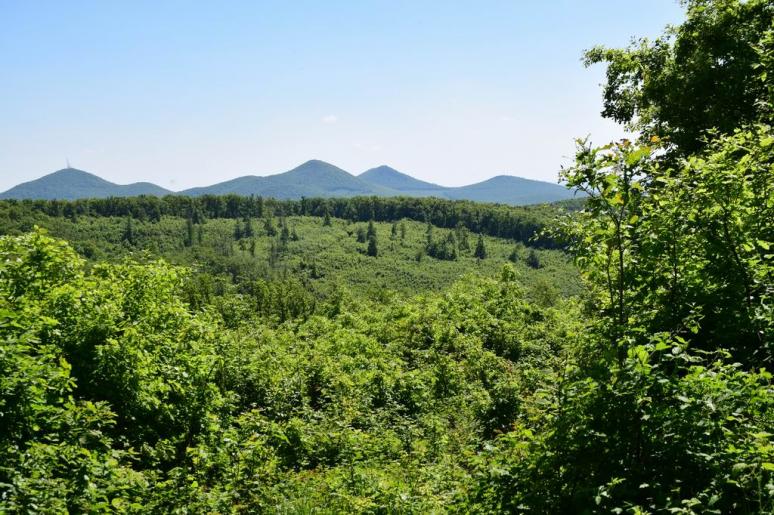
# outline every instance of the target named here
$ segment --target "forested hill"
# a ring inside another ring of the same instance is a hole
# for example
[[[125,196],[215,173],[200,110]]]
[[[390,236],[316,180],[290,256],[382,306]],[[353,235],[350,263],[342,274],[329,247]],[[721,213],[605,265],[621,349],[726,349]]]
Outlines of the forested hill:
[[[446,187],[424,182],[386,166],[375,168],[356,176],[331,164],[318,160],[311,160],[287,172],[264,176],[243,176],[216,184],[184,190],[176,194],[189,196],[233,194],[247,196],[252,195],[282,199],[300,199],[304,197],[344,197],[374,195],[387,197],[398,196],[432,197],[492,202],[514,205],[522,205],[556,201],[573,198],[574,194],[561,185],[510,176],[500,176],[483,182],[461,187]],[[89,173],[72,169],[65,169],[29,182],[18,185],[0,194],[0,199],[63,199],[104,198],[112,196],[149,195],[165,195],[173,192],[149,183],[122,185],[111,183]]]
[[[385,165],[367,170],[358,176],[361,179],[373,184],[403,192],[438,192],[445,189],[443,186],[419,180]]]
[[[164,195],[172,193],[171,191],[150,183],[142,182],[125,185],[121,185],[110,182],[88,172],[72,168],[65,168],[35,180],[20,184],[0,194],[0,199],[58,199],[67,200],[83,198],[104,198],[112,196],[158,195]]]

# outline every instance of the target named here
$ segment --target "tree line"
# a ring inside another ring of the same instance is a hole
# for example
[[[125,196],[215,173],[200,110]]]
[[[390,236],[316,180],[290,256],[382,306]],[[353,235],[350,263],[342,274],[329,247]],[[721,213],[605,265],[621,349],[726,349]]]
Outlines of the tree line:
[[[582,205],[582,200],[530,206],[511,206],[432,198],[396,197],[306,198],[298,200],[281,200],[256,196],[242,196],[231,194],[194,197],[172,195],[162,197],[144,196],[70,200],[2,200],[11,211],[20,210],[17,217],[26,211],[45,213],[50,216],[76,219],[80,216],[131,217],[139,220],[158,221],[163,215],[189,219],[194,226],[207,219],[218,218],[240,219],[297,216],[333,217],[355,222],[391,222],[407,219],[421,221],[443,228],[463,227],[472,232],[491,236],[511,239],[543,248],[562,248],[562,243],[550,235],[543,233],[543,229],[552,224],[561,208],[576,210]]]

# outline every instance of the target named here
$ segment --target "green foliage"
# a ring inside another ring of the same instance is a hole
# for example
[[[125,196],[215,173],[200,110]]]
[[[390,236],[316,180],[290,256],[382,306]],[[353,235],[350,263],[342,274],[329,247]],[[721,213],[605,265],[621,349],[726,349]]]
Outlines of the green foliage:
[[[266,235],[272,237],[270,236],[275,236],[277,232],[275,226],[271,217],[266,217],[264,221],[264,225],[263,228]]]
[[[615,330],[621,330],[629,324],[644,327],[649,334],[664,330],[693,337],[694,345],[711,350],[721,345],[747,364],[772,362],[771,293],[773,255],[768,248],[773,240],[774,198],[771,188],[774,140],[770,126],[759,126],[716,140],[704,152],[684,160],[675,168],[664,166],[654,155],[654,148],[623,143],[602,149],[580,148],[577,167],[564,172],[568,182],[589,192],[588,209],[568,227],[574,247],[593,284],[598,285],[605,312],[615,313]]]
[[[568,268],[556,251],[540,250],[540,268],[531,267],[528,247],[480,235],[487,254],[485,261],[458,251],[460,228],[444,229],[406,219],[399,224],[406,236],[368,257],[345,221],[281,216],[281,233],[234,240],[232,219],[208,219],[201,245],[184,246],[189,217],[133,222],[134,246],[123,245],[126,218],[83,215],[75,220],[7,209],[0,218],[8,231],[38,221],[81,245],[90,244],[95,261],[87,264],[70,246],[39,231],[0,239],[0,444],[0,511],[176,511],[481,512],[764,512],[773,509],[771,327],[770,179],[774,138],[766,125],[719,139],[706,151],[669,168],[659,161],[657,149],[624,142],[601,149],[580,148],[577,165],[563,173],[570,184],[589,193],[585,209],[567,218],[561,231],[588,281],[582,300],[567,298]],[[456,260],[413,258],[437,242],[458,253]],[[154,252],[197,267],[180,268],[154,258]],[[403,280],[405,291],[426,291],[414,297],[393,293]],[[391,226],[372,221],[370,238]],[[473,267],[492,278],[459,275]],[[290,224],[302,236],[282,238]]]
[[[716,139],[704,152],[681,161],[676,168],[664,166],[655,148],[623,142],[595,149],[581,144],[575,166],[562,172],[569,185],[583,190],[589,195],[584,212],[567,221],[563,229],[588,281],[587,312],[596,314],[579,346],[569,347],[564,369],[554,369],[554,381],[540,400],[496,446],[475,458],[478,484],[464,500],[485,511],[592,512],[761,513],[774,511],[774,455],[770,430],[774,425],[774,389],[771,382],[773,313],[769,299],[772,291],[771,210],[774,205],[771,190],[774,137],[769,126],[759,126]]]
[[[684,2],[688,17],[681,25],[668,29],[664,35],[652,42],[645,39],[638,40],[626,49],[593,48],[585,53],[586,64],[607,63],[607,81],[604,88],[604,116],[629,125],[647,138],[656,135],[669,140],[684,154],[701,149],[708,130],[715,129],[726,135],[742,125],[764,120],[771,116],[772,82],[772,41],[774,10],[769,0],[690,0]]]
[[[82,281],[82,262],[68,246],[37,232],[18,238],[0,238],[0,253],[3,263],[0,273],[0,441],[0,511],[107,511],[110,500],[121,501],[147,486],[144,478],[129,467],[130,453],[107,434],[115,424],[115,415],[105,403],[73,397],[76,384],[71,375],[72,365],[66,359],[58,338],[60,323],[51,313],[55,296],[68,293],[67,283]]]
[[[376,230],[374,225],[373,220],[370,220],[368,226],[366,234],[366,238],[368,239],[375,238],[376,236]]]
[[[203,223],[205,219],[219,219],[226,218],[236,220],[252,217],[264,217],[264,234],[271,236],[277,235],[272,216],[305,216],[322,217],[324,227],[330,226],[333,217],[355,222],[390,222],[406,219],[424,221],[443,228],[462,228],[489,236],[512,239],[543,248],[560,248],[560,243],[540,231],[545,227],[553,224],[562,209],[576,210],[583,200],[521,207],[427,198],[396,198],[362,197],[325,199],[321,198],[307,198],[297,201],[255,197],[240,197],[235,195],[190,197],[168,195],[162,198],[152,197],[85,199],[72,201],[50,200],[0,200],[0,207],[28,214],[42,213],[54,218],[70,218],[75,224],[77,216],[109,217],[130,216],[137,221],[157,223],[164,217],[187,218],[194,216],[194,223]],[[405,238],[404,229],[400,228],[401,238]]]
[[[358,243],[365,243],[367,240],[367,235],[366,230],[362,227],[358,227],[356,231],[356,239]]]
[[[242,295],[225,298],[195,313],[183,301],[187,272],[160,261],[100,264],[90,269],[67,245],[40,232],[0,239],[0,268],[2,352],[0,506],[1,511],[257,511],[278,505],[292,512],[313,507],[329,511],[437,511],[449,505],[467,475],[457,455],[472,456],[480,441],[508,429],[523,402],[543,380],[566,336],[575,332],[577,305],[569,300],[550,310],[529,305],[512,267],[502,270],[500,280],[469,277],[443,295],[434,294],[409,301],[394,299],[364,305],[339,294],[316,316],[308,306],[287,303],[303,297],[304,289],[299,283],[252,282]]]
[[[445,238],[439,241],[433,239],[432,231],[427,231],[427,243],[425,247],[425,253],[430,256],[440,260],[446,260],[453,261],[457,259],[458,255],[458,246],[457,241],[453,232],[449,232]]]
[[[521,260],[524,259],[523,255],[525,251],[525,248],[523,244],[517,243],[513,248],[511,252],[508,257],[508,260],[512,263],[517,263]]]
[[[255,234],[253,227],[251,217],[245,217],[243,221],[242,237],[247,238],[252,238]]]
[[[663,40],[626,51],[595,50],[586,55],[590,62],[609,62],[605,114],[623,122],[636,119],[642,143],[624,141],[596,149],[580,142],[575,165],[561,173],[567,184],[588,194],[583,210],[566,220],[560,230],[582,270],[590,292],[584,297],[590,324],[577,345],[567,346],[564,368],[555,368],[539,403],[525,407],[513,430],[472,460],[478,485],[461,496],[461,504],[481,512],[768,513],[774,511],[774,455],[770,428],[774,426],[774,390],[771,377],[774,313],[771,302],[774,281],[773,224],[774,138],[770,124],[770,103],[771,7],[768,2],[688,2],[689,21],[673,30],[674,42]]]
[[[764,91],[771,92],[771,6],[763,1],[688,1],[689,21],[672,31],[673,38],[627,51],[594,50],[586,58],[609,63],[606,114],[625,121],[640,120],[640,144],[624,140],[598,149],[580,141],[575,165],[562,171],[562,180],[587,197],[564,205],[569,214],[557,220],[557,205],[521,209],[424,199],[306,199],[283,202],[252,197],[150,198],[0,203],[0,310],[0,512],[347,513],[774,513],[774,296],[774,138]],[[584,282],[579,282],[560,246],[572,253]],[[390,240],[377,249],[377,233],[390,228]],[[263,231],[252,232],[252,216],[264,218]],[[468,231],[479,233],[471,256]],[[71,243],[51,238],[39,225]],[[719,76],[726,82],[704,88]]]
[[[745,372],[736,367],[689,354],[681,342],[669,340],[669,335],[659,335],[652,343],[631,348],[619,367],[615,367],[607,377],[595,379],[584,370],[572,367],[551,394],[551,401],[541,413],[547,422],[533,420],[500,439],[495,448],[480,456],[478,465],[479,487],[473,493],[474,501],[504,511],[614,512],[739,513],[767,513],[774,508],[772,489],[772,450],[770,429],[774,423],[771,378],[769,372]]]
[[[373,257],[379,256],[378,255],[377,240],[375,235],[373,235],[368,238],[367,255]]]
[[[535,250],[531,249],[528,254],[526,260],[527,265],[535,269],[540,268],[541,266],[540,260]]]
[[[475,250],[474,251],[474,256],[479,259],[486,259],[487,255],[487,250],[484,241],[483,237],[479,234]]]
[[[192,246],[195,240],[194,237],[194,226],[192,218],[188,218],[186,221],[186,232],[184,240],[184,246],[188,247]]]
[[[135,236],[132,217],[127,217],[122,238],[122,240],[128,243],[129,245],[133,245],[135,242]]]
[[[379,298],[386,289],[406,295],[429,290],[441,291],[477,265],[471,253],[455,250],[450,233],[456,234],[460,231],[436,228],[434,241],[447,248],[454,260],[429,259],[418,265],[416,259],[417,251],[425,249],[424,225],[409,219],[399,223],[399,239],[395,241],[377,239],[378,260],[367,259],[367,240],[356,242],[355,231],[359,226],[366,233],[367,224],[347,225],[343,220],[334,219],[332,227],[323,228],[319,217],[284,216],[285,224],[290,230],[290,239],[284,244],[276,219],[278,235],[271,237],[259,229],[253,238],[235,241],[233,236],[234,220],[214,218],[195,226],[196,243],[188,248],[182,236],[187,232],[188,218],[163,217],[158,221],[133,222],[136,239],[135,246],[126,246],[120,241],[125,218],[84,215],[75,223],[63,217],[52,217],[38,213],[20,210],[15,221],[4,204],[0,203],[0,233],[17,234],[36,224],[67,240],[93,263],[107,260],[117,262],[127,256],[147,252],[177,264],[194,267],[197,279],[206,274],[207,292],[195,292],[196,297],[216,297],[238,292],[244,282],[258,279],[273,281],[295,276],[316,298],[324,299],[334,291],[337,285],[344,285],[359,297]],[[523,261],[515,264],[522,281],[529,286],[542,279],[556,286],[562,295],[578,294],[581,287],[579,276],[570,259],[558,250],[542,250],[544,268],[532,270]],[[507,259],[513,245],[512,241],[484,236],[490,257],[475,268],[486,276],[495,277]],[[379,235],[390,233],[390,224],[373,222]],[[405,229],[405,236],[400,240],[400,227]]]

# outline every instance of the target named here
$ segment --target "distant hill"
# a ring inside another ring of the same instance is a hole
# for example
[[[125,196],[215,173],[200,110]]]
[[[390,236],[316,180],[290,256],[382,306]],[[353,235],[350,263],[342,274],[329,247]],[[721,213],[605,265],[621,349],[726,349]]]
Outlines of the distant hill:
[[[574,198],[573,192],[560,185],[518,177],[505,175],[497,176],[479,183],[461,187],[446,187],[416,179],[407,174],[402,173],[388,166],[382,166],[368,170],[359,176],[362,180],[398,191],[401,195],[414,196],[432,196],[455,200],[468,200],[519,205],[559,201]]]
[[[500,175],[484,181],[467,186],[444,189],[444,195],[450,199],[460,199],[484,202],[491,202],[518,205],[551,202],[574,198],[574,193],[563,186],[555,184],[512,176]]]
[[[419,180],[385,165],[377,167],[368,170],[358,176],[360,179],[372,184],[391,189],[396,190],[404,194],[415,194],[415,196],[423,196],[438,192],[447,188],[439,185]]]
[[[197,196],[208,194],[215,195],[221,195],[238,192],[242,195],[259,195],[264,181],[264,177],[251,176],[244,176],[208,186],[191,188],[178,193],[182,195]]]
[[[389,196],[399,194],[395,191],[363,180],[335,166],[320,160],[311,160],[287,172],[263,177],[247,176],[209,186],[180,191],[180,194],[187,195],[220,194],[233,193],[243,195],[258,195],[283,199],[291,199],[305,197],[328,197],[370,195]]]
[[[101,198],[113,196],[127,196],[150,195],[160,196],[172,193],[172,192],[156,185],[144,182],[121,185],[110,182],[88,172],[72,168],[67,168],[52,173],[35,180],[20,184],[0,194],[0,199],[54,199],[71,200],[81,198]]]
[[[0,199],[62,199],[95,198],[115,196],[158,195],[174,194],[196,196],[208,194],[219,195],[227,194],[252,195],[285,199],[297,199],[303,197],[397,196],[430,197],[520,205],[559,201],[573,198],[573,193],[560,185],[504,175],[463,187],[446,187],[420,180],[387,166],[379,166],[355,176],[331,164],[318,160],[311,160],[287,172],[265,176],[248,175],[208,186],[193,188],[175,193],[150,183],[137,183],[126,185],[115,184],[83,171],[70,168],[58,171],[35,180],[14,187],[0,195]]]

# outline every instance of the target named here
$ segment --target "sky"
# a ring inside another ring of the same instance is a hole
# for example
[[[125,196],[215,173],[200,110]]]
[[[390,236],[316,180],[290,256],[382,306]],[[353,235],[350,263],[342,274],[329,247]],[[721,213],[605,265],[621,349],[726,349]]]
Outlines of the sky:
[[[684,13],[676,0],[436,1],[253,1],[199,2],[168,0],[120,2],[92,1],[0,0],[0,191],[71,165],[120,184],[146,180],[174,190],[206,185],[244,175],[266,175],[286,171],[310,159],[323,159],[356,174],[384,163],[426,181],[452,186],[471,184],[501,173],[554,182],[561,166],[570,162],[575,138],[588,136],[599,144],[625,136],[622,128],[600,117],[604,67],[583,68],[582,51],[596,45],[626,46],[633,36],[657,37],[667,24],[679,23]]]

